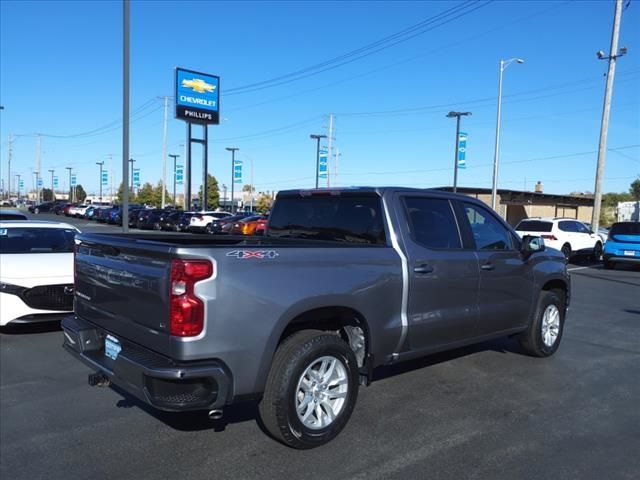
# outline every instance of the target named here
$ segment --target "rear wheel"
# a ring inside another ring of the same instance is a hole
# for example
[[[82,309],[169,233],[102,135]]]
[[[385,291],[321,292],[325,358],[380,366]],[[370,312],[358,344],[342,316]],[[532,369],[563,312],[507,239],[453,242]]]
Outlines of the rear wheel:
[[[572,250],[570,244],[564,244],[561,249],[561,251],[563,254],[565,258],[565,261],[568,263],[570,259]]]
[[[205,232],[208,234],[212,234],[214,233],[212,224],[207,224],[205,228]]]
[[[35,214],[39,214],[39,209],[37,208],[35,208],[34,211]]]
[[[259,407],[260,416],[265,429],[276,439],[293,448],[304,449],[312,448],[325,444],[339,434],[349,420],[356,402],[358,390],[358,368],[354,353],[338,335],[311,330],[305,330],[294,334],[283,341],[276,352],[268,378],[264,394]]]
[[[601,242],[597,242],[594,248],[593,257],[593,259],[597,262],[599,261],[602,255],[603,251],[603,247]]]
[[[557,349],[561,340],[563,332],[565,309],[563,296],[555,291],[541,291],[535,315],[526,331],[519,335],[519,342],[526,353],[532,356],[545,357],[552,355]]]

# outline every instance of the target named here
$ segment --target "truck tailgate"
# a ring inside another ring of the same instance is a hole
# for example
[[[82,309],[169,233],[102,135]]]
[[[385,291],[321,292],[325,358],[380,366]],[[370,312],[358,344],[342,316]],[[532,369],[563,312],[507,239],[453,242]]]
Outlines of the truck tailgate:
[[[168,292],[172,246],[135,241],[121,237],[80,235],[76,252],[75,267],[75,313],[80,317],[95,324],[116,335],[120,335],[159,353],[170,354],[170,338],[168,332],[169,309]]]

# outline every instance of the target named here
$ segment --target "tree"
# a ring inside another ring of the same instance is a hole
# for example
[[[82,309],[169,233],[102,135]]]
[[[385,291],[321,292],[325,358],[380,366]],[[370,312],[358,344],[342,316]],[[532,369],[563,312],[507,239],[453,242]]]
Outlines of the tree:
[[[217,179],[211,174],[207,174],[207,203],[204,207],[205,210],[218,208],[219,204],[220,197]],[[203,190],[202,185],[199,190],[198,198],[202,205]]]
[[[42,200],[45,201],[53,201],[54,199],[54,195],[52,190],[47,188],[43,188],[42,191]]]
[[[139,190],[136,199],[138,203],[146,205],[157,205],[156,201],[156,197],[153,185],[147,181]]]
[[[121,183],[118,189],[117,194],[117,200],[120,205],[123,201],[124,187],[123,183]],[[136,203],[136,198],[135,191],[129,189],[129,203]]]
[[[87,196],[87,194],[83,188],[82,185],[77,185],[76,188],[76,200],[79,202],[84,202]]]
[[[630,194],[634,200],[640,201],[640,178],[638,178],[631,183],[629,191]]]
[[[156,205],[161,205],[162,201],[162,183],[160,180],[154,189],[155,206]],[[165,203],[168,204],[173,204],[172,199],[165,187]]]
[[[245,184],[242,189],[243,192],[251,193],[255,192],[255,187],[249,184]]]
[[[258,196],[255,208],[257,212],[261,213],[265,213],[271,209],[272,203],[272,199],[271,195],[267,192],[268,193],[261,192]]]

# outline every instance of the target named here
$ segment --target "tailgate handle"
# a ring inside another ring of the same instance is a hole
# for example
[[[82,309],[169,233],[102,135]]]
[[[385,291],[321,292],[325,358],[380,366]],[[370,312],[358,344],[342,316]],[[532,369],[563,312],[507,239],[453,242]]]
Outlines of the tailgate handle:
[[[489,262],[484,264],[480,267],[482,270],[489,271],[490,271],[495,269],[495,266],[491,263]]]

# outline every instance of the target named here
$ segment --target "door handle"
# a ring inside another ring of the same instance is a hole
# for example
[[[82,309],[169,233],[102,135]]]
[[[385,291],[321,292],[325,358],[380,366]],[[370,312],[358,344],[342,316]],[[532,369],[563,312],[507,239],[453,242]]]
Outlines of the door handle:
[[[480,266],[481,269],[486,271],[490,271],[495,269],[495,266],[491,263],[486,263]]]
[[[420,274],[427,274],[432,273],[434,269],[433,268],[432,266],[425,264],[424,264],[414,267],[414,272]]]

